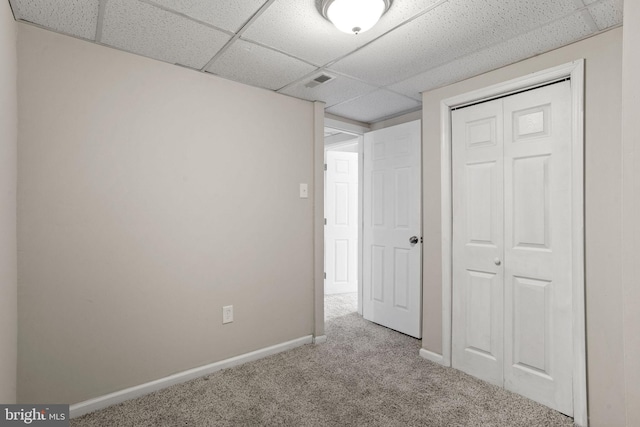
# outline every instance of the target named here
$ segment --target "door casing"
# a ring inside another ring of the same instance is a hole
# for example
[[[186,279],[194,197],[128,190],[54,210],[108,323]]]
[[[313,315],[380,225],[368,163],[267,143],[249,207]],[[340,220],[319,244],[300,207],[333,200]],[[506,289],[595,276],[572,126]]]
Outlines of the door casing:
[[[453,231],[452,210],[452,155],[451,110],[456,108],[486,100],[511,94],[566,78],[571,78],[572,132],[572,220],[573,224],[571,232],[572,240],[573,355],[573,394],[574,422],[581,426],[587,426],[586,339],[584,261],[584,58],[569,63],[485,88],[446,99],[441,102],[441,181],[442,279],[442,355],[428,354],[428,358],[451,367],[452,326],[452,235]]]

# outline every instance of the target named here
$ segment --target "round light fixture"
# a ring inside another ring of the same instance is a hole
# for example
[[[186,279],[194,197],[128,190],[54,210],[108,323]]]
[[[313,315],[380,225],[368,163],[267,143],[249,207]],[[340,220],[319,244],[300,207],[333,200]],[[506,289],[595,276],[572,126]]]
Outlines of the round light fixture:
[[[388,10],[391,4],[391,0],[323,0],[322,7],[322,14],[329,20],[340,30],[346,33],[353,34],[359,34],[373,27],[384,13]]]

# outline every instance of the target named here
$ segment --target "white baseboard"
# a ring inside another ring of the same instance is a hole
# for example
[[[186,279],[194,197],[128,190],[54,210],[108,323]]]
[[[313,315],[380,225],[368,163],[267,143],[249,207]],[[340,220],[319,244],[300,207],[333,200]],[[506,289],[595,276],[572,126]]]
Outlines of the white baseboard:
[[[313,342],[313,337],[310,335],[279,344],[210,364],[188,370],[146,383],[71,405],[70,406],[70,418],[75,418],[91,412],[163,389],[173,385],[183,383],[190,380],[207,375],[220,370],[236,366],[298,347]]]
[[[314,337],[313,342],[315,344],[319,344],[323,343],[327,341],[327,339],[326,335],[320,335],[322,336],[318,336]]]
[[[430,351],[423,348],[421,348],[419,352],[419,355],[423,358],[439,364],[444,366],[444,360],[442,355]]]

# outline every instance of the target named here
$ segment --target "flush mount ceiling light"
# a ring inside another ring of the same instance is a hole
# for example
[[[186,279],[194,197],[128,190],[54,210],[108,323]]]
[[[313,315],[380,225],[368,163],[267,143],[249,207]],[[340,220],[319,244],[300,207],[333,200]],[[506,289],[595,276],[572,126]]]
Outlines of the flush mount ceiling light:
[[[388,10],[391,4],[391,0],[323,0],[322,5],[322,12],[323,16],[333,23],[338,29],[346,33],[353,34],[357,34],[366,31],[375,25],[383,14]]]

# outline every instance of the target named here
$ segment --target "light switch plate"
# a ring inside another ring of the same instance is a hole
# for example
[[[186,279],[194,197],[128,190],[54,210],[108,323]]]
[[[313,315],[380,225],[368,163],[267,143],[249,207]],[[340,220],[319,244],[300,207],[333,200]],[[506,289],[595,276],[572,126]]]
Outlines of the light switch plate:
[[[300,198],[308,198],[308,184],[304,183],[301,183],[300,186]]]

